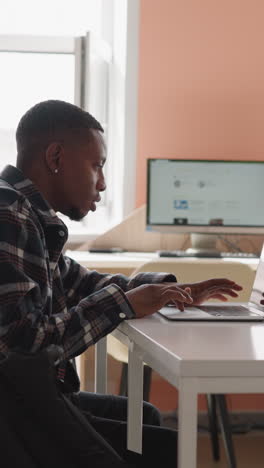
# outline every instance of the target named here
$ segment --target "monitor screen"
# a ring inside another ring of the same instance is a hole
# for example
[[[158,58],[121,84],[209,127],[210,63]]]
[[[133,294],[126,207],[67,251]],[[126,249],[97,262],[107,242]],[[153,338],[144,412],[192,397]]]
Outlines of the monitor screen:
[[[264,234],[264,161],[191,160],[169,159],[149,159],[147,170],[147,229],[162,232],[168,232],[213,233]]]

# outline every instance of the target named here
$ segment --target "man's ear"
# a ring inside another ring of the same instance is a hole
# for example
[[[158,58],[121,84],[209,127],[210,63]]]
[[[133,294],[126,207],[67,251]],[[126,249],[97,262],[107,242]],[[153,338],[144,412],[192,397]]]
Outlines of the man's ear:
[[[46,150],[45,155],[45,161],[50,172],[55,173],[55,174],[59,172],[63,164],[64,153],[64,149],[62,144],[59,142],[54,142],[50,143]]]

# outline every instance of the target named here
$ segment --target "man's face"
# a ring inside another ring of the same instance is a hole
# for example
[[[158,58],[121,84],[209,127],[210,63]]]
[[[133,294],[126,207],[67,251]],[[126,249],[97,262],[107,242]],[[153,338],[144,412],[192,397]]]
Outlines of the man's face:
[[[96,211],[96,203],[100,201],[100,192],[104,191],[106,187],[103,171],[103,167],[106,159],[106,149],[103,135],[100,131],[94,130],[86,130],[79,140],[71,143],[64,148],[63,173],[61,183],[58,211],[66,215],[71,219],[77,221],[81,220],[90,211]]]

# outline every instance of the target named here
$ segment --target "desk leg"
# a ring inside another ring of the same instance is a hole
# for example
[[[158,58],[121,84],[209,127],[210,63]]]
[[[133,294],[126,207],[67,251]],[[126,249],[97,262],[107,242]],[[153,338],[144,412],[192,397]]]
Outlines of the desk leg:
[[[105,394],[107,391],[107,339],[108,338],[104,337],[96,343],[95,348],[95,392]]]
[[[197,401],[196,380],[191,378],[182,378],[180,382],[179,391],[178,429],[178,468],[195,468],[197,461]]]
[[[128,366],[128,414],[127,437],[127,448],[130,450],[142,454],[142,410],[143,388],[143,363],[141,357],[135,350],[135,346],[132,342],[129,347]]]

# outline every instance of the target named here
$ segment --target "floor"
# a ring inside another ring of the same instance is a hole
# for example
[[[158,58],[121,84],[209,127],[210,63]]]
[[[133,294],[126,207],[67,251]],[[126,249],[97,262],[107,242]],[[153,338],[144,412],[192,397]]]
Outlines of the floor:
[[[247,434],[235,435],[233,437],[235,453],[236,453],[237,468],[264,468],[264,432],[251,432]],[[229,468],[225,454],[224,448],[222,442],[220,442],[221,446],[220,459],[218,462],[213,461],[210,442],[209,434],[199,434],[198,440],[197,455],[198,460],[197,464],[197,468]]]
[[[264,468],[264,414],[262,413],[231,414],[230,417],[233,433],[233,442],[237,464],[237,468]],[[220,448],[220,461],[214,461],[212,455],[211,442],[208,430],[208,420],[207,413],[199,413],[198,420],[197,468],[230,468],[226,455],[225,449],[220,434],[219,438]],[[164,425],[170,427],[177,428],[177,412],[162,413]]]

